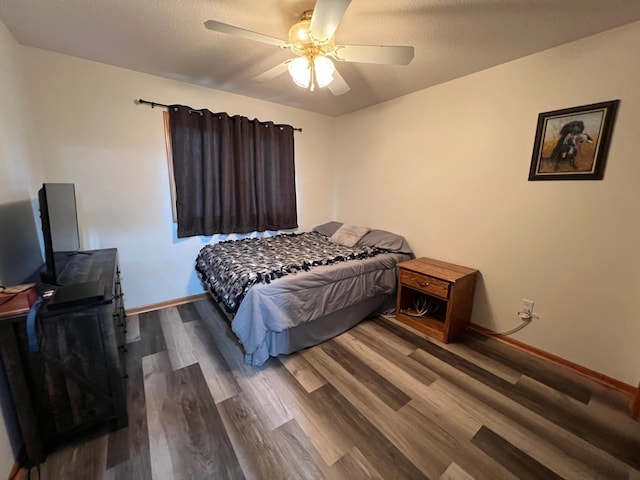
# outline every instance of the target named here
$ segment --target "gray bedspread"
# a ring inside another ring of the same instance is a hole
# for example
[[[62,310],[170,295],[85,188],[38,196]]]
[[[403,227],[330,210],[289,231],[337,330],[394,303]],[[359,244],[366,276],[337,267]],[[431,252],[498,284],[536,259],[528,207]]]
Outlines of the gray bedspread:
[[[307,251],[296,249],[294,262],[291,257],[283,258],[281,250],[275,249],[276,258],[272,260],[262,253],[255,255],[255,249],[243,263],[227,251],[227,245],[203,248],[196,262],[196,269],[207,288],[226,311],[233,331],[244,347],[246,364],[261,365],[272,355],[289,353],[327,339],[349,328],[393,299],[397,283],[396,263],[413,258],[412,250],[402,236],[382,230],[372,230],[359,240],[354,248],[342,251],[343,247],[324,245],[328,239],[342,224],[338,222],[330,222],[314,228],[314,234],[301,234],[301,238],[308,238],[315,247]],[[293,237],[258,242],[265,247],[265,252],[280,241],[289,242]],[[219,264],[216,270],[223,273],[214,280],[207,264]],[[246,270],[244,264],[259,264],[259,269]],[[323,253],[314,251],[318,245]],[[241,243],[249,245],[254,241]]]
[[[386,294],[395,294],[397,282],[396,264],[412,257],[403,253],[386,253],[361,260],[353,260],[327,266],[319,266],[309,271],[283,277],[269,284],[257,284],[250,288],[232,320],[232,329],[244,346],[246,356],[245,361],[254,365],[261,365],[269,358],[269,332],[279,332],[314,320],[358,303],[364,299]]]
[[[324,265],[329,265],[350,260],[367,258],[381,254],[384,250],[374,246],[360,245],[348,247],[332,241],[325,235],[315,232],[306,232],[298,234],[285,234],[268,237],[225,241],[203,247],[196,260],[196,269],[212,294],[227,312],[234,314],[247,293],[254,284],[269,283],[273,280],[289,275],[294,274]]]

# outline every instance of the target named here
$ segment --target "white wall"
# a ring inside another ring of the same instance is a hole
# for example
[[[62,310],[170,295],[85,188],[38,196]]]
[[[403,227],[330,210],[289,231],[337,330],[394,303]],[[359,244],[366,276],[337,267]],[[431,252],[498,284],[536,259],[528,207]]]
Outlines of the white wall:
[[[168,104],[175,103],[289,124],[304,130],[295,134],[299,226],[303,231],[331,219],[333,212],[333,169],[331,157],[326,154],[326,139],[333,135],[333,118],[270,103],[32,48],[24,47],[30,90],[35,106],[40,145],[44,153],[45,177],[47,182],[71,182],[76,184],[79,221],[82,249],[119,248],[126,307],[132,308],[196,294],[203,291],[194,269],[194,260],[202,244],[210,242],[210,237],[177,238],[171,214],[162,110],[134,104],[134,99],[142,98]]]
[[[0,240],[0,284],[7,285],[22,282],[39,267],[42,261],[32,206],[40,179],[38,171],[38,153],[32,142],[33,134],[31,128],[28,98],[25,87],[20,48],[4,24],[0,21]],[[3,369],[0,367],[0,475],[8,475],[21,444],[18,428]]]
[[[481,277],[476,294],[472,321],[495,331],[507,331],[519,323],[516,313],[523,297],[534,300],[541,318],[514,336],[524,342],[635,386],[640,378],[640,221],[640,163],[638,159],[638,118],[640,114],[640,60],[636,46],[640,44],[640,22],[509,63],[339,118],[337,133],[337,219],[375,226],[404,234],[418,256],[428,256],[480,269]],[[613,99],[621,100],[603,181],[527,182],[538,113]]]

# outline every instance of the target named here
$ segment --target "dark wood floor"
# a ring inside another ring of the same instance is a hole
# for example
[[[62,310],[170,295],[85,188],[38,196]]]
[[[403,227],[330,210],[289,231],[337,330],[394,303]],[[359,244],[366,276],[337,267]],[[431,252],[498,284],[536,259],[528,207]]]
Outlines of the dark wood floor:
[[[43,479],[368,479],[592,479],[640,480],[640,424],[629,417],[626,397],[480,335],[470,333],[463,343],[444,345],[406,330],[389,318],[369,319],[343,335],[298,354],[271,359],[261,368],[248,366],[225,321],[208,300],[129,317],[128,374],[129,427],[57,449],[40,468]]]

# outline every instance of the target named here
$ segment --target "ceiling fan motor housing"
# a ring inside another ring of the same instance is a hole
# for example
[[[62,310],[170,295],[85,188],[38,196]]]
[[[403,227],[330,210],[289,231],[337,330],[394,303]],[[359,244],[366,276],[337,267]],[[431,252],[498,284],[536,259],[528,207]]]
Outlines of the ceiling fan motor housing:
[[[301,16],[300,20],[290,28],[288,35],[288,41],[293,52],[300,56],[311,57],[324,56],[332,52],[336,48],[333,36],[325,43],[321,44],[313,40],[310,34],[310,27],[313,10],[306,10]]]

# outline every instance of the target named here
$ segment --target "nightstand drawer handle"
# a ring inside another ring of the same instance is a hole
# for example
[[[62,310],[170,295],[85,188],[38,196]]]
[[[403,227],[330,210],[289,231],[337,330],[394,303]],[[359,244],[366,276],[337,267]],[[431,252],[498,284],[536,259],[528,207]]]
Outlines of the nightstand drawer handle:
[[[429,282],[423,281],[418,280],[417,283],[422,287],[426,287],[430,285]]]

